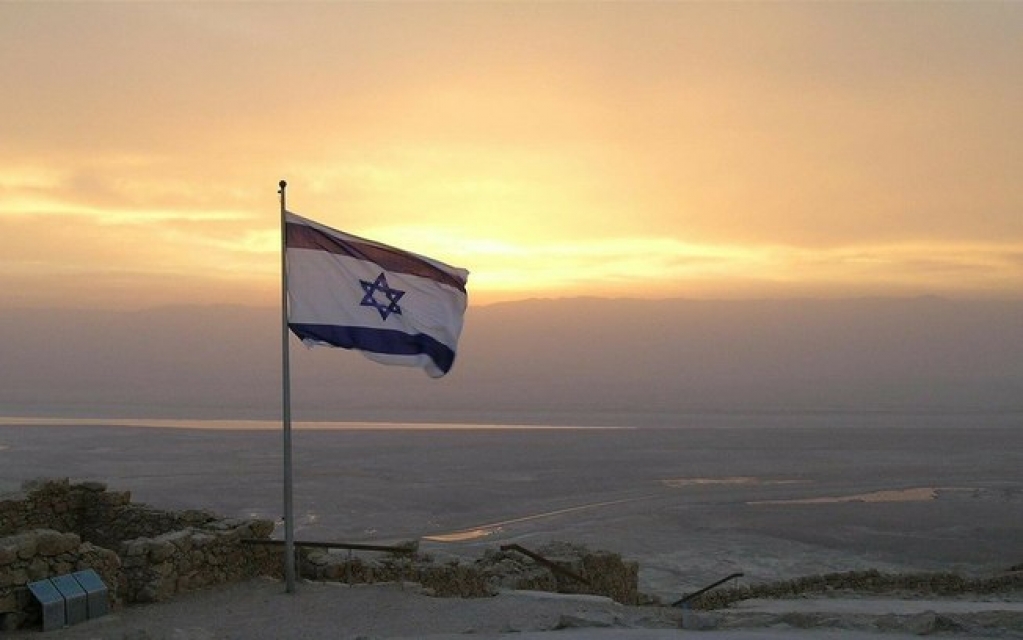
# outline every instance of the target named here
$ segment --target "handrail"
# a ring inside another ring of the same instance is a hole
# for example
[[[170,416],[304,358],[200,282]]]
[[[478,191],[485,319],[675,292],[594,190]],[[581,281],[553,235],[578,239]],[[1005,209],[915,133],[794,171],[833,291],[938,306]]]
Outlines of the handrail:
[[[386,552],[413,555],[418,549],[418,541],[395,546],[354,543],[310,541],[294,541],[295,547],[324,548],[332,548],[367,551]],[[244,538],[241,542],[251,544],[262,544],[275,546],[284,545],[286,541],[271,539],[260,539]]]
[[[728,581],[736,578],[743,577],[744,573],[738,572],[740,573],[734,573],[711,584],[697,591],[687,595],[671,604],[671,606],[676,607],[684,604]]]
[[[584,577],[544,557],[517,544],[509,544],[500,546],[500,550],[505,551],[513,550],[521,553],[540,563],[549,568],[556,573],[562,574],[585,585],[590,585],[590,581]]]

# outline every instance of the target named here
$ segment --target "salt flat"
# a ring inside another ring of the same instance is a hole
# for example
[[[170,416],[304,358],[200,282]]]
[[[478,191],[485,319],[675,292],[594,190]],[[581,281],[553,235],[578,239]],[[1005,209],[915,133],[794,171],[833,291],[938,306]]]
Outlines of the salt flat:
[[[855,569],[996,571],[1020,562],[1018,541],[1023,537],[1023,429],[1019,416],[826,415],[693,417],[677,428],[568,429],[388,429],[297,430],[294,437],[296,535],[303,540],[388,541],[424,538],[423,548],[440,554],[475,555],[484,547],[513,541],[527,546],[553,539],[565,539],[615,551],[641,564],[645,589],[668,598],[738,570],[752,581]],[[281,518],[281,446],[279,433],[264,430],[2,425],[0,429],[0,489],[15,489],[26,477],[53,476],[107,482],[114,489],[130,490],[135,500],[167,508],[205,508],[227,515]]]
[[[676,428],[528,429],[358,428],[297,430],[294,436],[296,535],[299,539],[374,542],[420,539],[422,550],[439,556],[478,557],[485,548],[513,542],[528,547],[562,539],[614,551],[640,564],[641,590],[669,601],[737,571],[745,584],[847,570],[948,571],[985,575],[1019,564],[1023,522],[1023,421],[1019,415],[781,415],[687,416]],[[26,478],[53,476],[106,482],[114,489],[130,490],[135,500],[166,508],[205,508],[226,515],[281,518],[281,438],[267,429],[0,424],[0,490],[13,490]]]

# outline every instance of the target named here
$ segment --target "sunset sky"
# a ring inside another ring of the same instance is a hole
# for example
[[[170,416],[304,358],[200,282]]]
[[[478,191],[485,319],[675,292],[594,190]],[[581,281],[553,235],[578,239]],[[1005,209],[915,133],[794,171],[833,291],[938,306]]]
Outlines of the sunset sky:
[[[277,181],[287,179],[289,209],[334,227],[416,251],[470,270],[470,303],[566,296],[738,298],[933,294],[961,298],[1020,298],[1023,285],[1023,2],[779,3],[0,3],[0,284],[5,306],[125,308],[213,302],[275,305],[279,292]]]

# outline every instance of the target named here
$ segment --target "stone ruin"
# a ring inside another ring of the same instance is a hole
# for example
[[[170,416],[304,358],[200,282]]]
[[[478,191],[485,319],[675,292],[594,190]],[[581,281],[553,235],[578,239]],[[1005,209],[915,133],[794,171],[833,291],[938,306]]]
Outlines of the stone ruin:
[[[896,574],[870,570],[828,573],[766,583],[723,588],[701,596],[689,605],[692,609],[711,610],[725,608],[736,602],[751,599],[782,599],[847,593],[896,596],[905,598],[932,597],[958,597],[968,593],[974,596],[986,596],[1019,592],[1023,587],[1023,573],[1011,567],[1007,572],[992,576],[966,577],[952,572],[906,573]]]
[[[300,555],[300,571],[304,576],[321,581],[337,581],[352,584],[364,583],[409,581],[421,584],[428,594],[444,597],[490,597],[502,590],[527,590],[600,595],[608,597],[622,604],[642,604],[650,600],[638,592],[638,563],[623,561],[620,555],[605,551],[592,551],[585,547],[563,542],[552,542],[537,549],[537,554],[568,571],[562,572],[555,571],[513,550],[487,549],[481,558],[469,563],[459,560],[439,561],[428,554],[400,555],[366,558],[349,553],[322,550],[302,551]]]
[[[283,549],[279,544],[253,544],[245,540],[269,541],[274,529],[272,521],[222,518],[205,511],[166,511],[131,502],[130,493],[110,491],[100,482],[73,483],[64,479],[25,482],[20,493],[0,496],[0,632],[38,624],[41,614],[26,585],[33,581],[93,568],[107,585],[112,606],[167,601],[180,593],[261,576],[282,577]],[[298,572],[305,579],[350,583],[417,582],[434,595],[448,597],[487,597],[507,588],[602,595],[624,604],[657,604],[638,590],[638,566],[614,554],[556,541],[535,550],[541,557],[569,571],[554,571],[512,548],[492,549],[475,561],[439,560],[408,547],[410,553],[376,554],[298,547]],[[954,574],[882,574],[876,571],[835,573],[757,585],[722,588],[701,596],[689,604],[692,609],[718,609],[748,598],[789,598],[812,594],[863,593],[940,596],[1018,592],[1023,585],[1022,564],[999,576],[968,579]]]
[[[257,543],[270,540],[275,525],[269,520],[223,518],[205,511],[166,511],[131,502],[130,492],[109,491],[104,483],[90,482],[74,483],[63,479],[26,482],[19,493],[0,497],[0,631],[39,624],[41,612],[26,586],[31,582],[86,569],[96,570],[108,588],[112,606],[165,601],[180,593],[261,576],[282,577],[283,546]],[[639,604],[638,566],[608,552],[594,552],[568,543],[553,543],[538,550],[541,556],[570,571],[558,573],[515,551],[489,550],[476,562],[439,561],[410,547],[410,553],[371,555],[298,547],[298,572],[301,577],[314,580],[362,583],[406,581],[417,582],[436,596],[483,597],[495,595],[500,589],[524,589],[604,595],[624,604]]]
[[[0,630],[10,630],[38,623],[40,612],[26,585],[32,582],[85,569],[94,569],[106,584],[113,605],[163,601],[178,593],[252,577],[279,573],[282,563],[280,551],[259,545],[244,544],[243,538],[269,539],[274,527],[271,521],[226,519],[201,511],[170,512],[131,502],[129,492],[110,492],[103,483],[89,482],[74,484],[65,479],[26,482],[19,494],[0,496]]]

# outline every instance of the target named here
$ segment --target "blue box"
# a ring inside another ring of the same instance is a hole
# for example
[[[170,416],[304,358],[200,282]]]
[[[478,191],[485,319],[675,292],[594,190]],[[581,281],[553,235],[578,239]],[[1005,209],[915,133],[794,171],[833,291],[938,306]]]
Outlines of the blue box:
[[[88,619],[87,594],[72,575],[62,575],[49,579],[64,598],[66,619],[68,625],[78,624]]]
[[[108,614],[110,609],[108,589],[98,574],[92,569],[87,569],[71,574],[86,593],[88,619],[92,619]]]
[[[49,631],[66,627],[65,599],[49,579],[30,583],[26,586],[42,607],[42,631]]]

